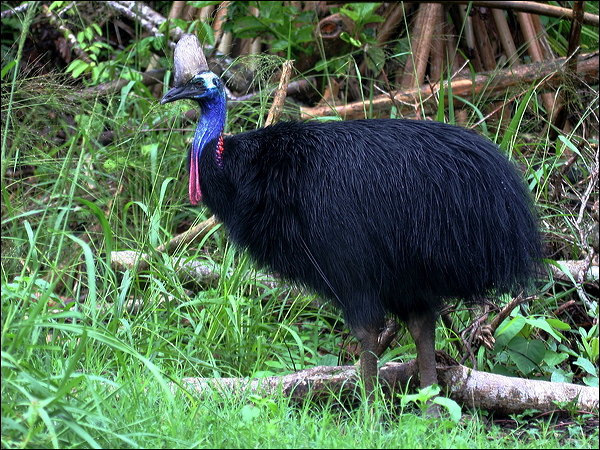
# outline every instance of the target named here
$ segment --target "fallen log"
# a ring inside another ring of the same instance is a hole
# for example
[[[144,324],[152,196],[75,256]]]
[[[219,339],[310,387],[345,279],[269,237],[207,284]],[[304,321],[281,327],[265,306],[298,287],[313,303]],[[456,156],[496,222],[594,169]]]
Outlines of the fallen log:
[[[446,389],[446,395],[466,407],[484,409],[504,414],[520,413],[528,409],[533,409],[543,412],[555,411],[564,408],[566,404],[578,410],[589,411],[597,411],[599,406],[599,391],[596,387],[504,376],[470,369],[462,365],[448,366],[438,365],[437,369],[440,386]],[[199,393],[212,392],[246,393],[250,392],[262,395],[285,395],[297,400],[306,399],[309,395],[313,398],[326,397],[333,394],[350,395],[356,392],[358,376],[355,366],[320,366],[286,375],[261,378],[184,378],[181,385]],[[379,375],[383,385],[395,390],[401,390],[408,384],[414,384],[418,373],[415,360],[405,363],[390,362],[382,367]]]
[[[554,263],[556,264],[548,264],[549,269],[550,268],[554,278],[564,281],[570,281],[577,280],[581,273],[582,277],[582,282],[598,282],[600,278],[600,273],[599,266],[597,265],[590,264],[583,260],[561,260]]]
[[[562,73],[569,58],[559,58],[553,60],[521,65],[516,65],[506,69],[481,73],[474,76],[463,77],[452,80],[449,87],[447,81],[441,83],[446,91],[452,89],[454,97],[465,97],[480,94],[484,91],[491,94],[501,92],[510,87],[519,86],[529,86],[534,83],[538,83],[545,88],[556,87],[565,78],[557,75]],[[420,87],[393,94],[393,93],[376,96],[370,101],[370,110],[380,113],[394,105],[413,105],[429,101],[437,101],[436,95],[440,90],[440,84],[425,84]],[[315,117],[338,115],[345,119],[365,118],[365,105],[362,100],[344,105],[337,106],[301,107],[301,119],[309,119]],[[577,69],[576,76],[587,82],[597,82],[599,71],[600,59],[598,53],[579,55],[577,62]]]

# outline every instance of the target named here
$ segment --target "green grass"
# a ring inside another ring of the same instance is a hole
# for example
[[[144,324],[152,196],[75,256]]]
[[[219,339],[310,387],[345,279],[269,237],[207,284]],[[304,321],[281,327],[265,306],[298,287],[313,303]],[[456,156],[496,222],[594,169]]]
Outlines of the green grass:
[[[218,230],[197,247],[179,249],[172,257],[151,250],[168,239],[181,223],[191,223],[207,216],[185,206],[184,161],[186,143],[179,133],[164,131],[141,133],[147,127],[180,127],[171,120],[180,114],[175,110],[160,109],[142,97],[125,106],[131,113],[126,117],[113,116],[97,102],[65,105],[69,110],[83,112],[76,120],[97,128],[80,127],[59,147],[31,133],[30,129],[14,127],[8,167],[17,161],[36,165],[35,180],[6,178],[3,187],[2,292],[2,445],[7,448],[22,447],[133,447],[238,447],[533,448],[589,448],[599,435],[576,420],[564,429],[551,420],[523,420],[517,429],[501,428],[479,414],[467,415],[457,424],[448,420],[431,421],[421,417],[419,411],[405,410],[379,401],[370,412],[358,404],[343,406],[333,402],[294,404],[284,397],[199,397],[179,387],[172,390],[171,383],[184,377],[257,376],[288,373],[320,364],[354,363],[356,357],[338,346],[351,341],[337,311],[308,295],[292,295],[286,290],[263,287],[249,258],[228,244],[224,230]],[[178,257],[216,262],[225,276],[208,289],[195,292],[179,278],[176,261]],[[562,159],[545,153],[543,141],[532,145],[544,153],[534,162],[526,159],[531,184],[541,205],[547,195],[547,179],[555,173]],[[117,273],[108,265],[105,253],[109,250],[130,249],[154,255],[147,271]],[[29,106],[23,106],[24,123],[34,127],[48,100],[27,91]],[[108,124],[114,129],[132,129],[107,147],[97,144],[95,132]],[[398,345],[385,359],[411,359],[415,348],[405,334]],[[517,124],[510,137],[515,149],[524,148],[519,136],[527,119]],[[453,352],[447,333],[439,332],[438,347]],[[551,219],[570,221],[572,217],[558,209]],[[66,96],[59,84],[53,86],[57,103]],[[142,303],[136,311],[129,311],[126,306],[131,299]],[[545,302],[555,308],[557,304],[550,291]],[[532,174],[535,167],[542,167],[541,176]],[[481,361],[493,368],[489,355]],[[515,151],[513,158],[526,158]]]
[[[585,448],[597,445],[598,429],[587,416],[536,418],[535,412],[497,422],[483,411],[464,411],[460,421],[424,419],[418,409],[401,407],[399,398],[376,401],[371,409],[359,401],[307,401],[300,404],[281,396],[195,394],[179,384],[183,377],[222,377],[281,375],[317,365],[353,364],[357,360],[339,312],[308,293],[265,287],[248,257],[229,244],[226,233],[218,228],[201,243],[180,248],[173,255],[157,254],[154,248],[208,215],[208,211],[187,206],[185,158],[193,125],[180,119],[187,105],[159,106],[149,89],[136,82],[121,93],[109,97],[76,98],[65,76],[7,72],[3,76],[2,105],[2,336],[2,448],[190,448],[253,447],[510,448]],[[575,176],[585,180],[593,170],[595,138],[581,139],[598,106],[597,90],[590,89],[573,132],[552,143],[549,138],[543,108],[533,90],[519,99],[508,130],[477,128],[503,147],[522,168],[542,216],[542,228],[562,238],[553,243],[570,247],[562,254],[579,255],[586,245],[576,225],[580,205],[566,197],[556,200],[556,185],[570,193],[582,191],[562,170],[573,147],[581,153]],[[558,366],[540,366],[539,377],[563,376],[581,383],[583,376],[568,362],[583,357],[597,361],[597,327],[587,335],[573,325],[561,342],[546,340],[556,351],[569,352],[569,360]],[[261,125],[270,103],[264,81],[281,60],[271,56],[252,62],[265,73],[257,78],[264,94],[255,101],[236,105],[230,113],[228,128],[234,133]],[[564,299],[577,296],[571,284],[548,282],[535,303],[514,314],[549,318]],[[178,258],[216,264],[222,276],[218,282],[199,290],[179,275]],[[148,270],[115,271],[109,264],[110,251],[131,250],[152,255]],[[415,357],[414,345],[405,332],[384,360],[407,360]],[[518,370],[497,353],[481,351],[478,357],[483,370]],[[477,122],[491,98],[469,99],[471,124]],[[457,357],[450,333],[440,325],[437,346]],[[134,51],[118,55],[125,71],[143,69]],[[99,135],[107,129],[116,133],[111,143],[100,142]],[[539,341],[539,330],[529,325],[522,333]],[[457,312],[456,322],[469,323],[468,313]],[[437,119],[454,121],[441,106]],[[19,50],[12,48],[8,54],[18,61]]]
[[[344,407],[336,403],[316,404],[309,402],[294,404],[284,397],[206,395],[202,398],[178,389],[174,395],[166,395],[162,386],[141,366],[133,366],[110,379],[78,373],[70,375],[69,389],[74,393],[56,400],[57,386],[35,383],[28,387],[39,396],[36,402],[31,401],[24,416],[28,426],[11,421],[3,425],[3,446],[32,448],[52,445],[57,448],[85,448],[92,447],[115,448],[592,448],[598,434],[586,436],[577,422],[571,423],[568,429],[562,430],[558,422],[546,419],[538,422],[527,421],[522,424],[512,420],[513,428],[501,427],[488,423],[486,417],[466,415],[458,425],[449,420],[423,418],[414,411],[404,411],[380,401],[371,408],[362,406]]]

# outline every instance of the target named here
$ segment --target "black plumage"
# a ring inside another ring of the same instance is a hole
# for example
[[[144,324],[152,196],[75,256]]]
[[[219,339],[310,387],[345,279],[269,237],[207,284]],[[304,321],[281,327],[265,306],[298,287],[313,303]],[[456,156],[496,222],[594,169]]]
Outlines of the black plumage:
[[[527,192],[512,166],[491,142],[465,129],[435,122],[400,120],[362,120],[334,123],[281,123],[270,127],[225,138],[222,167],[218,165],[213,151],[204,151],[200,159],[201,181],[205,204],[223,221],[233,241],[246,248],[260,264],[268,266],[289,279],[301,282],[340,305],[351,328],[372,324],[381,327],[385,313],[393,313],[404,321],[411,312],[437,308],[444,298],[474,299],[492,292],[503,293],[521,285],[529,278],[537,254],[536,223],[532,216]]]
[[[476,301],[484,296],[513,292],[528,283],[540,254],[540,241],[529,195],[515,168],[492,142],[466,129],[435,122],[385,119],[321,123],[281,123],[262,129],[222,138],[226,100],[219,78],[204,69],[166,95],[163,102],[189,97],[199,102],[202,117],[190,153],[191,165],[190,198],[203,201],[224,224],[234,242],[246,249],[256,261],[288,279],[306,285],[341,308],[348,325],[362,344],[361,368],[370,392],[376,371],[377,338],[387,314],[406,322],[417,346],[422,386],[436,383],[434,348],[435,315],[446,299]]]

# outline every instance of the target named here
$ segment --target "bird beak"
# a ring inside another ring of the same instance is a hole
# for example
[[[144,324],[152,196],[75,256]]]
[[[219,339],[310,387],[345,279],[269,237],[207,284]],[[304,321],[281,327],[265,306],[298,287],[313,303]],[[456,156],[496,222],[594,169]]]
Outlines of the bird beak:
[[[167,92],[161,100],[160,104],[165,104],[171,102],[182,99],[186,99],[197,98],[205,91],[196,85],[184,84],[186,85],[174,87]]]

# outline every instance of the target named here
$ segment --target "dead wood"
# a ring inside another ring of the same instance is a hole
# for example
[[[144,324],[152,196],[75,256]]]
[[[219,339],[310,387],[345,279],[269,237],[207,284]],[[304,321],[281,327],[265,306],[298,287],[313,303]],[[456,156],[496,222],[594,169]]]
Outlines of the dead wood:
[[[176,236],[166,243],[156,248],[156,253],[162,253],[173,254],[177,249],[194,242],[200,240],[213,230],[218,223],[215,217],[211,216],[210,218]],[[111,255],[111,263],[113,267],[118,270],[148,270],[150,257],[146,254],[133,251],[126,250],[124,251],[114,251]],[[204,282],[204,278],[208,276],[207,271],[199,270],[198,282]]]
[[[287,95],[287,91],[293,67],[293,61],[289,60],[289,61],[284,62],[278,88],[275,92],[274,99],[265,122],[265,126],[268,126],[278,121],[282,112],[285,99]]]
[[[555,279],[565,281],[582,280],[578,283],[589,282],[593,282],[598,283],[600,274],[599,265],[591,265],[588,261],[582,260],[563,260],[556,263],[562,268],[560,268],[552,264],[547,265],[549,266]]]
[[[576,55],[579,49],[579,45],[581,33],[583,18],[584,13],[583,8],[584,1],[575,1],[573,9],[574,12],[569,35],[569,39],[568,50],[567,54],[570,56]]]
[[[510,87],[521,86],[528,86],[533,83],[542,81],[545,88],[556,86],[561,82],[562,77],[558,76],[564,69],[567,58],[560,58],[554,60],[515,66],[506,69],[479,74],[474,77],[463,77],[452,80],[451,85],[454,96],[469,96],[479,94],[485,91],[490,94],[501,92]],[[373,112],[380,113],[391,107],[394,103],[412,105],[420,99],[425,102],[437,100],[432,94],[440,91],[440,85],[431,85],[427,83],[419,88],[399,92],[392,96],[388,94],[373,97],[370,107]],[[363,101],[358,101],[335,107],[301,107],[301,115],[302,119],[331,115],[338,115],[345,119],[364,118],[365,107]],[[577,71],[576,75],[585,81],[591,82],[597,80],[599,71],[598,67],[599,61],[598,53],[581,55],[578,59]],[[443,81],[445,88],[448,89],[447,81]]]
[[[16,14],[26,11],[32,4],[33,3],[25,3],[15,7],[8,5],[8,9],[5,10],[1,12],[0,16],[1,20],[6,18],[11,17]]]
[[[493,28],[492,17],[485,11],[484,15],[484,8],[477,8],[472,16],[473,22],[473,29],[475,36],[475,41],[482,65],[485,71],[490,71],[496,69],[496,60],[494,48],[490,39],[491,29]]]
[[[568,47],[567,55],[571,57],[568,67],[572,71],[576,71],[576,59],[579,53],[579,47],[581,34],[583,14],[583,1],[575,1],[573,8],[574,13],[569,34]],[[571,127],[569,123],[568,116],[572,105],[577,103],[577,99],[572,90],[561,90],[562,102],[554,117],[554,126],[556,130],[564,130],[566,133]]]
[[[541,62],[545,60],[540,43],[538,39],[532,16],[529,14],[521,12],[517,12],[517,18],[521,28],[527,48],[527,51],[533,62]],[[554,96],[552,93],[547,92],[541,94],[542,100],[547,112],[551,118],[554,113],[555,105]]]
[[[466,407],[481,408],[505,414],[521,413],[529,408],[544,412],[558,410],[569,402],[576,410],[593,411],[598,409],[598,388],[566,383],[560,383],[503,376],[470,369],[462,365],[450,366],[437,365],[439,384],[447,390],[448,396]],[[357,392],[357,384],[359,377],[355,366],[321,366],[286,375],[261,378],[183,378],[182,385],[200,393],[212,391],[240,393],[251,392],[263,395],[276,395],[281,394],[298,400],[335,395],[349,396]],[[405,363],[390,362],[382,367],[379,374],[382,385],[395,390],[403,390],[407,384],[415,385],[417,374],[416,360]]]
[[[354,28],[354,22],[344,15],[337,13],[326,17],[319,21],[316,27],[315,32],[316,37],[322,40],[323,48],[326,57],[329,57],[341,54],[347,51],[351,46],[350,44],[341,38],[342,32],[353,36]]]
[[[444,8],[442,4],[442,7],[436,10],[437,15],[433,18],[434,22],[434,33],[432,39],[430,54],[430,73],[429,78],[430,82],[439,82],[442,76],[446,59],[445,46],[445,35],[449,33],[443,33],[446,27],[446,23],[444,15]]]
[[[514,41],[512,37],[512,33],[509,27],[504,11],[494,8],[491,9],[491,10],[498,33],[500,41],[509,65],[510,65],[518,61],[518,53]]]
[[[400,3],[392,3],[386,11],[384,21],[377,29],[376,38],[379,44],[384,44],[393,38],[395,30],[403,19],[405,6]]]
[[[466,4],[471,3],[475,6],[486,6],[492,8],[504,9],[525,12],[552,17],[573,19],[573,11],[570,9],[551,5],[540,2],[528,1],[478,1],[456,0],[445,1],[433,0],[439,3],[449,3]],[[586,12],[583,16],[582,24],[596,26],[600,26],[600,16]]]
[[[415,23],[411,35],[413,36],[411,40],[412,48],[412,57],[407,58],[407,61],[401,83],[401,87],[412,87],[421,85],[424,79],[432,43],[434,31],[437,23],[437,19],[443,9],[443,5],[432,3],[425,3],[420,5]]]

